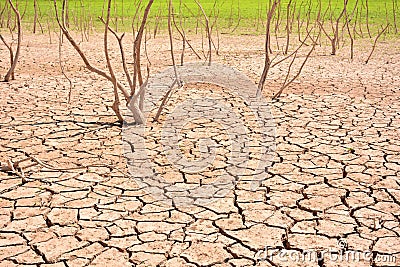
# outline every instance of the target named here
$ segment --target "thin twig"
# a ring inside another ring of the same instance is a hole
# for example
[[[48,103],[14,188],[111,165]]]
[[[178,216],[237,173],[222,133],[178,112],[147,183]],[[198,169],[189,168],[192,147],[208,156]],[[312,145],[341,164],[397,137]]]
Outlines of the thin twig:
[[[176,78],[169,87],[169,89],[164,96],[163,95],[162,101],[159,107],[155,117],[153,121],[156,122],[158,122],[160,116],[162,111],[166,104],[169,98],[169,97],[172,93],[172,91],[177,82]]]
[[[201,57],[195,50],[188,40],[187,40],[184,29],[183,28],[181,24],[181,28],[180,30],[176,23],[174,14],[172,12],[172,20],[174,24],[174,25],[178,32],[181,36],[183,40],[183,43],[187,43],[189,47],[197,57],[199,59],[201,59]],[[183,65],[183,56],[184,52],[183,52],[182,51],[181,61],[181,65]],[[183,50],[184,51],[184,48]]]
[[[295,57],[294,58],[290,65],[285,81],[285,82],[280,89],[272,98],[272,100],[274,100],[278,98],[282,93],[284,90],[285,89],[297,79],[301,73],[303,68],[311,55],[313,52],[317,43],[317,41],[320,35],[320,31],[318,35],[318,36],[314,41],[313,45],[299,69],[295,76],[288,82],[286,83],[288,77],[290,72],[291,65],[293,64]]]
[[[104,37],[104,50],[107,66],[108,69],[110,74],[112,83],[113,83],[114,93],[114,102],[112,106],[112,108],[117,116],[119,121],[122,122],[123,118],[120,112],[119,107],[120,102],[119,99],[117,81],[113,68],[111,64],[108,49],[108,36],[109,26],[110,16],[111,4],[111,0],[108,0],[107,13],[105,24]]]
[[[64,65],[62,63],[62,33],[60,29],[59,40],[59,63],[61,71],[64,77],[68,80],[69,84],[68,102],[69,104],[71,100],[71,98],[73,85],[71,80],[66,74],[64,69]]]
[[[265,55],[264,68],[258,85],[257,96],[257,97],[261,96],[262,91],[270,68],[271,63],[270,54],[270,48],[271,36],[270,29],[273,15],[274,15],[276,9],[280,2],[280,0],[274,0],[274,1],[272,5],[268,11],[267,18],[266,28],[265,39]]]
[[[2,41],[9,51],[10,57],[10,66],[14,65],[13,64],[14,58],[14,56],[12,48],[12,42],[9,46],[8,44],[5,40],[1,34],[0,35],[0,40]],[[14,77],[14,73],[13,71],[11,79],[12,77],[12,79],[16,78]]]
[[[172,33],[171,19],[172,15],[172,0],[169,0],[168,9],[168,29],[170,45],[170,52],[173,66],[175,77],[175,78],[177,81],[178,85],[180,85],[180,82],[177,70],[174,54],[173,40]]]
[[[58,24],[64,35],[78,53],[83,61],[84,61],[85,65],[88,70],[97,74],[103,77],[112,82],[113,82],[112,77],[102,70],[93,66],[92,65],[87,58],[79,46],[73,38],[69,32],[67,27],[66,27],[64,19],[60,20],[58,13],[57,4],[56,0],[53,0],[56,14],[56,20]],[[117,81],[117,85],[120,90],[123,94],[125,98],[126,102],[130,100],[130,96],[126,90],[124,89],[123,85],[118,82]],[[64,14],[62,14],[63,18]]]
[[[307,40],[310,36],[311,32],[314,28],[314,27],[308,31],[306,36],[305,38],[297,48],[290,54],[278,61],[273,64],[272,65],[273,60],[271,60],[271,64],[270,68],[272,68],[281,63],[291,57],[299,51],[306,42]]]
[[[121,55],[122,64],[123,66],[124,72],[127,78],[127,80],[131,90],[134,90],[133,84],[130,73],[127,66],[126,61],[125,54],[122,41],[123,41],[123,37],[125,36],[125,33],[124,33],[119,37],[116,31],[114,31],[108,24],[108,30],[114,35],[118,42]],[[102,17],[99,17],[100,21],[105,25],[106,25],[106,23]]]
[[[17,36],[18,34],[17,43],[17,47],[15,55],[10,68],[6,74],[4,80],[5,82],[9,82],[10,80],[10,78],[14,78],[14,71],[16,67],[16,63],[17,64],[20,52],[21,42],[22,38],[21,23],[21,19],[20,14],[18,10],[14,5],[12,2],[12,0],[8,0],[9,3],[14,13],[15,13],[17,26]]]
[[[202,6],[198,1],[199,0],[195,0],[195,1],[202,13],[204,17],[208,40],[209,51],[208,52],[208,65],[211,66],[212,58],[212,43],[211,30],[209,26],[209,19]]]
[[[383,28],[383,30],[379,32],[376,38],[375,38],[373,46],[371,51],[365,63],[365,64],[369,64],[368,63],[371,58],[374,51],[376,47],[377,42],[379,38],[388,28],[390,24],[387,24],[385,28]]]

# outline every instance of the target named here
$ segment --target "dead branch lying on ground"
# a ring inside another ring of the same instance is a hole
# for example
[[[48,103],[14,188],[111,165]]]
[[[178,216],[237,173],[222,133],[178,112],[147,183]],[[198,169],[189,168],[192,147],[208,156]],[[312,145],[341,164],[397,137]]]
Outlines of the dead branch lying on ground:
[[[70,171],[86,169],[92,168],[105,167],[110,169],[115,170],[124,175],[124,177],[129,177],[128,175],[118,168],[112,165],[108,164],[92,164],[83,166],[66,168],[59,168],[47,163],[45,163],[36,157],[29,155],[26,151],[22,151],[26,157],[24,159],[13,162],[11,159],[7,159],[7,162],[5,163],[0,162],[0,172],[7,172],[12,173],[16,175],[24,180],[26,178],[24,170],[28,169],[35,166],[39,166],[47,169],[53,171]],[[31,163],[25,166],[21,166],[21,164],[28,161]]]

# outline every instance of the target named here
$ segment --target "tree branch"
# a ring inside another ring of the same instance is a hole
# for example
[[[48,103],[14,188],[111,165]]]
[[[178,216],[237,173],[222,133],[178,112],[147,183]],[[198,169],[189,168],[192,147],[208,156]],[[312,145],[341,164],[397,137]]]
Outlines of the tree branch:
[[[17,42],[17,47],[15,55],[13,60],[12,61],[10,69],[8,71],[5,76],[4,80],[5,82],[9,82],[10,80],[10,78],[14,78],[14,71],[16,67],[16,63],[17,64],[20,52],[21,42],[22,37],[21,26],[21,19],[20,14],[18,10],[14,5],[12,2],[12,0],[8,0],[9,3],[12,9],[16,16],[17,24],[17,33],[18,37]]]

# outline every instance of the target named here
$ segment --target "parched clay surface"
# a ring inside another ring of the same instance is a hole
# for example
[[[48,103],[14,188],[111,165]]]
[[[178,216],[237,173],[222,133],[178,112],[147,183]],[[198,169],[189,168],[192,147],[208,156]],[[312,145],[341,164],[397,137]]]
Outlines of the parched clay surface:
[[[256,97],[257,87],[248,77],[230,67],[215,63],[210,66],[203,63],[190,63],[176,67],[176,73],[172,67],[158,73],[149,79],[145,95],[146,103],[143,110],[147,122],[143,125],[137,125],[130,114],[126,113],[123,130],[124,154],[127,159],[130,173],[137,183],[156,199],[175,206],[206,204],[217,199],[225,198],[234,188],[238,181],[245,180],[252,183],[249,188],[256,189],[268,175],[268,168],[272,163],[272,158],[275,147],[275,127],[268,103],[265,98]],[[154,122],[160,106],[166,95],[170,96],[160,117]],[[177,78],[181,85],[170,91],[171,85]]]
[[[310,60],[300,79],[293,84],[278,101],[270,102],[268,97],[279,88],[278,78],[284,75],[280,69],[273,70],[264,92],[274,121],[276,146],[270,164],[259,186],[251,188],[252,179],[240,179],[222,197],[210,202],[184,206],[170,205],[155,198],[132,178],[124,175],[129,173],[122,139],[123,131],[110,107],[112,103],[112,87],[110,83],[86,71],[76,53],[65,43],[63,55],[67,75],[73,80],[72,99],[68,104],[68,83],[59,70],[57,43],[49,44],[47,36],[34,36],[26,34],[15,81],[0,84],[0,161],[5,162],[9,158],[14,162],[25,157],[24,152],[58,168],[66,168],[99,164],[104,166],[70,171],[52,171],[34,166],[25,171],[26,180],[9,173],[0,172],[0,266],[287,266],[400,266],[400,113],[400,49],[394,40],[381,43],[369,64],[364,64],[370,48],[368,41],[361,41],[353,61],[349,60],[346,46],[335,56],[329,56],[329,47],[321,46]],[[214,61],[235,68],[256,82],[262,70],[262,37],[246,36],[237,37],[223,36],[219,56],[214,55]],[[202,134],[210,134],[220,126],[209,118],[184,125],[181,150],[188,158],[200,156],[193,141]],[[341,245],[350,251],[373,251],[370,259],[336,261],[326,254],[318,261],[297,261],[290,257],[305,250],[322,251],[340,251]],[[164,112],[173,111],[173,104],[190,97],[224,95],[226,100],[236,101],[218,86],[188,84],[186,93],[176,94]],[[168,45],[163,38],[149,40],[148,50],[153,75],[169,66]],[[100,48],[101,38],[91,35],[91,43],[82,42],[82,46],[96,65],[104,67],[103,53]],[[159,143],[149,137],[146,147],[165,170],[172,182],[179,180],[180,172],[174,172],[169,163],[158,156]],[[181,177],[181,182],[189,184],[207,183],[213,174]],[[0,74],[5,73],[8,57],[7,50],[0,46]],[[265,249],[284,251],[286,256],[263,259]],[[157,138],[157,126],[150,123],[145,127],[150,127]],[[216,153],[217,167],[226,164]],[[194,46],[201,50],[201,40],[193,39]],[[394,262],[383,262],[383,255],[389,255]],[[197,59],[187,51],[187,61]],[[111,55],[114,59],[119,57],[117,50]],[[229,137],[220,135],[222,142]],[[207,124],[210,130],[200,129]],[[242,109],[239,101],[235,108]]]

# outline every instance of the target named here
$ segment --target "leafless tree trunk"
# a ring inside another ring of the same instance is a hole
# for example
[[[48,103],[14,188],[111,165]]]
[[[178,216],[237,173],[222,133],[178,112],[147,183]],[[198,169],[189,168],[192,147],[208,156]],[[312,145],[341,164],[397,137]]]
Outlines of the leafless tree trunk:
[[[14,59],[14,55],[12,47],[12,43],[10,44],[9,45],[1,34],[0,35],[0,40],[2,41],[9,51],[10,57],[10,66],[14,65],[13,64]],[[15,79],[14,72],[12,72],[11,75],[11,79],[13,80]]]
[[[69,24],[69,5],[68,0],[63,0],[63,9],[65,12],[64,18],[64,22],[66,26],[67,27],[71,26]]]
[[[36,33],[36,25],[38,17],[37,2],[37,0],[34,0],[34,4],[33,2],[34,8],[34,14],[33,29],[33,33]]]
[[[349,16],[346,9],[345,12],[345,24],[344,26],[346,27],[348,35],[349,35],[350,41],[350,57],[352,61],[354,57],[354,38],[351,32],[350,27],[350,22],[352,19],[352,17],[349,17]],[[357,1],[356,4],[357,6]]]
[[[282,5],[279,3],[276,8],[277,8],[276,16],[277,14],[275,26],[274,31],[276,36],[279,31],[279,27],[281,22],[281,13]]]
[[[180,82],[177,70],[174,53],[173,41],[172,24],[171,19],[173,15],[172,14],[172,0],[169,0],[168,5],[168,29],[170,46],[170,50],[172,62],[174,70],[175,78],[178,82],[178,85],[180,85]]]
[[[353,27],[353,33],[354,39],[356,39],[356,35],[361,36],[362,38],[362,34],[360,32],[359,34],[357,30],[357,26],[359,11],[358,13],[359,7],[356,5],[358,4],[358,0],[356,0],[356,2],[353,12],[352,17],[354,22]],[[355,18],[354,16],[355,13]]]
[[[158,11],[158,12],[156,16],[155,21],[154,31],[153,38],[157,38],[156,37],[160,23],[161,17],[161,11],[162,13],[161,4]]]
[[[70,103],[72,94],[72,89],[73,85],[71,80],[67,75],[65,72],[64,66],[62,62],[62,33],[60,29],[59,40],[59,63],[61,71],[64,77],[68,80],[69,84],[68,102],[69,103]]]
[[[184,59],[184,58],[186,43],[189,47],[197,57],[199,59],[201,59],[201,57],[196,51],[190,43],[186,37],[186,34],[184,28],[182,24],[182,19],[180,16],[180,20],[179,22],[180,26],[179,28],[175,20],[175,16],[173,12],[172,13],[172,20],[174,24],[174,26],[180,35],[182,39],[182,46],[181,61],[181,65],[183,65]]]
[[[369,26],[369,11],[368,0],[365,0],[366,10],[366,23],[367,31],[370,39],[372,37],[371,34]]]
[[[119,99],[118,90],[122,93],[129,109],[131,111],[136,123],[140,124],[144,123],[144,117],[142,112],[143,108],[144,92],[147,81],[143,83],[143,78],[141,74],[140,61],[140,48],[143,34],[149,12],[154,0],[149,0],[144,12],[144,15],[137,35],[134,42],[134,60],[135,72],[132,80],[126,65],[126,61],[122,40],[124,33],[120,38],[114,30],[109,26],[111,5],[111,0],[108,0],[107,11],[107,15],[105,20],[101,19],[105,25],[104,34],[104,49],[107,65],[108,73],[92,65],[69,32],[65,22],[66,10],[65,8],[67,0],[63,0],[63,5],[61,19],[58,13],[57,5],[57,1],[53,0],[56,13],[56,20],[63,34],[78,53],[88,69],[112,82],[114,89],[114,103],[112,107],[120,122],[123,119],[119,111],[120,100]],[[112,32],[118,41],[119,45],[124,72],[129,84],[131,92],[129,93],[117,79],[110,61],[108,43],[108,31]],[[139,91],[135,93],[136,81],[139,83]]]
[[[217,43],[216,45],[214,41],[211,37],[211,41],[214,48],[216,52],[216,55],[219,55],[220,42],[218,26],[219,13],[220,11],[218,7],[217,9],[216,3],[217,5],[217,0],[215,0],[214,3],[213,11],[214,15],[214,20],[210,27],[210,35],[213,31],[213,30],[215,26],[215,30],[217,39]]]
[[[304,22],[301,18],[301,5],[298,11],[298,13],[296,17],[297,21],[297,26],[298,40],[301,41],[301,32],[300,28],[301,29]]]
[[[291,28],[290,23],[290,11],[292,0],[291,0],[288,2],[286,16],[286,45],[284,54],[286,54],[288,53],[290,38],[290,32]]]
[[[359,21],[358,20],[359,29],[360,37],[363,38],[364,36],[363,30],[362,28],[363,22],[362,20],[363,16],[362,12],[363,8],[362,0],[360,6],[359,10],[357,7],[357,11],[359,11],[358,19]]]
[[[4,1],[4,6],[2,8],[0,12],[0,26],[1,28],[4,27],[6,15],[8,8],[8,1],[6,1],[5,3]]]
[[[175,61],[174,54],[173,43],[172,32],[172,28],[171,21],[173,17],[173,13],[172,0],[169,0],[168,7],[168,27],[170,46],[170,51],[174,70],[175,78],[171,85],[170,84],[169,89],[162,99],[162,101],[155,116],[154,121],[156,122],[158,121],[162,111],[171,95],[173,90],[176,84],[178,88],[182,87],[182,83],[180,79],[179,78]]]
[[[11,62],[11,66],[7,73],[6,74],[4,80],[5,82],[9,82],[10,78],[14,79],[14,71],[19,58],[21,43],[22,36],[21,25],[21,19],[20,14],[18,10],[14,5],[12,1],[13,0],[8,0],[9,3],[14,13],[15,13],[17,26],[17,47],[14,58]],[[12,54],[11,47],[11,45],[9,49],[11,54]]]
[[[134,85],[136,85],[136,77],[139,85],[139,91],[137,95],[137,96],[133,96],[133,97],[135,101],[138,96],[139,105],[139,110],[143,110],[144,97],[145,93],[145,87],[142,76],[140,63],[141,57],[140,59],[141,53],[141,45],[143,34],[149,13],[154,0],[149,0],[149,1],[145,9],[141,24],[139,28],[139,30],[134,43],[134,50],[135,62],[136,70],[134,78]],[[139,122],[139,123],[143,123],[144,121],[143,122]]]
[[[235,26],[231,31],[232,34],[240,25],[240,23],[242,19],[240,7],[240,0],[238,0],[238,17],[237,22]]]
[[[300,75],[303,69],[311,55],[314,51],[317,44],[320,38],[321,32],[320,27],[315,27],[319,25],[317,22],[310,28],[308,24],[311,17],[309,12],[311,3],[309,3],[307,14],[307,23],[305,26],[306,33],[306,37],[302,41],[300,38],[300,44],[288,56],[288,48],[283,51],[283,55],[287,55],[281,58],[281,59],[274,63],[272,62],[279,56],[279,52],[275,57],[271,59],[270,53],[271,53],[270,47],[271,39],[271,22],[274,16],[274,13],[277,9],[281,3],[280,0],[274,0],[274,2],[270,4],[269,9],[267,14],[265,50],[265,58],[264,69],[262,74],[258,85],[257,96],[258,98],[261,95],[268,73],[272,68],[285,61],[291,59],[287,69],[286,75],[282,85],[277,93],[273,96],[272,100],[278,98],[286,88],[290,86]],[[303,46],[307,45],[306,43],[309,38],[312,42],[312,46],[302,62],[296,73],[292,76],[292,68],[294,63],[298,58],[298,53]],[[290,38],[290,18],[287,24],[287,34],[286,38]],[[311,36],[315,29],[319,29],[316,37]],[[287,16],[291,17],[292,15],[294,20],[294,14],[290,15],[290,12],[286,12]],[[299,11],[300,13],[301,6],[300,5]],[[287,6],[290,7],[290,2]],[[317,16],[320,17],[320,12]],[[298,27],[300,24],[298,22]],[[298,20],[300,19],[298,16]],[[301,30],[300,26],[299,30]]]
[[[209,47],[208,53],[208,57],[207,55],[208,61],[208,65],[211,66],[212,58],[212,41],[211,30],[210,26],[209,19],[202,6],[197,0],[195,0],[196,3],[201,11],[203,15],[205,20],[205,24],[208,41],[208,49]]]
[[[112,83],[113,83],[114,93],[114,102],[112,106],[112,108],[120,121],[122,122],[123,118],[120,112],[119,108],[120,102],[118,94],[118,91],[117,80],[115,76],[113,68],[111,64],[109,55],[108,46],[108,38],[109,24],[110,18],[111,0],[108,0],[107,13],[105,24],[104,37],[104,49],[107,66],[108,70],[110,74]]]
[[[319,21],[317,22],[319,23],[322,30],[331,43],[331,49],[332,47],[331,55],[336,55],[337,50],[339,42],[339,26],[341,19],[345,13],[347,8],[348,0],[344,0],[344,5],[342,10],[340,14],[335,21],[335,22],[334,26],[332,23],[333,37],[330,36],[327,32],[324,27],[323,22]],[[331,24],[332,22],[332,18],[333,14],[331,12]]]
[[[264,68],[258,85],[257,96],[257,97],[261,96],[261,93],[264,87],[265,81],[271,65],[270,52],[271,33],[270,31],[272,18],[278,5],[280,4],[280,0],[274,0],[273,4],[269,8],[267,15],[266,29],[265,38],[265,57]]]
[[[396,0],[392,0],[393,17],[393,22],[395,30],[395,33],[398,34],[398,29],[396,19],[396,10],[397,2],[394,1]]]

